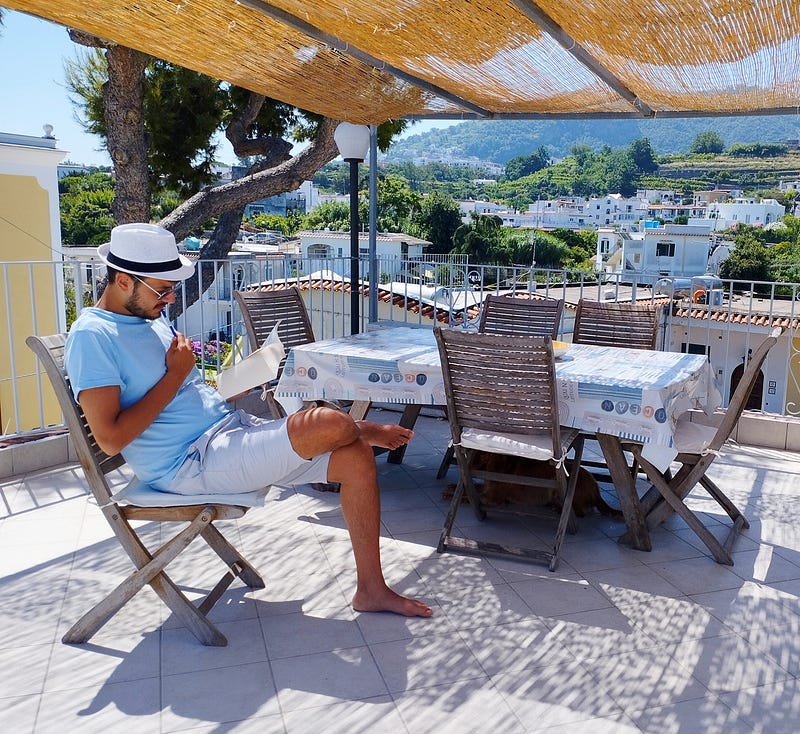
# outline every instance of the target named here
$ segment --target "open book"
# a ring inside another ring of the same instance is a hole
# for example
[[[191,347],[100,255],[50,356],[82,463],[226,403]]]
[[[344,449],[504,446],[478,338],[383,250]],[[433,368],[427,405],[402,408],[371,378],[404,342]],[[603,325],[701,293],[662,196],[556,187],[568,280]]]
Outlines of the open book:
[[[220,372],[217,378],[217,390],[226,400],[230,398],[272,381],[277,377],[279,365],[285,356],[284,347],[277,334],[278,322],[273,328],[264,344],[241,361],[235,362],[229,367]]]

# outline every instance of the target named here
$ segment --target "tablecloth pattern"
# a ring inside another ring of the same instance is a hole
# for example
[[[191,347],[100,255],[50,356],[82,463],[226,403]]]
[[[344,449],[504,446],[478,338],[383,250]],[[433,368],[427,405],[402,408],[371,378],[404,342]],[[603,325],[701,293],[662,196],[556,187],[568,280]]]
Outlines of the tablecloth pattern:
[[[715,408],[716,396],[710,365],[704,355],[698,355],[586,345],[571,345],[566,354],[555,362],[561,424],[593,432],[597,431],[656,446],[672,448],[674,423],[689,408]],[[276,390],[276,398],[367,400],[383,403],[441,405],[446,403],[439,356],[432,329],[396,327],[296,347],[291,350]]]

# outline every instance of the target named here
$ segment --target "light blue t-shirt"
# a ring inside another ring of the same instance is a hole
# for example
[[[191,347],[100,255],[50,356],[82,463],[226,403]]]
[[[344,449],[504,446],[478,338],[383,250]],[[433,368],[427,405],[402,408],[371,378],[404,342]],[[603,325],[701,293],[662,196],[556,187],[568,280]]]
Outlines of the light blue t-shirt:
[[[173,337],[164,319],[149,320],[134,316],[122,315],[92,307],[84,309],[72,326],[66,343],[65,364],[76,400],[82,390],[99,387],[120,386],[120,408],[126,408],[141,399],[166,373],[165,355]],[[187,455],[189,447],[196,438],[231,412],[231,408],[214,389],[206,384],[198,370],[192,370],[173,399],[147,429],[120,452],[140,479],[164,492]]]

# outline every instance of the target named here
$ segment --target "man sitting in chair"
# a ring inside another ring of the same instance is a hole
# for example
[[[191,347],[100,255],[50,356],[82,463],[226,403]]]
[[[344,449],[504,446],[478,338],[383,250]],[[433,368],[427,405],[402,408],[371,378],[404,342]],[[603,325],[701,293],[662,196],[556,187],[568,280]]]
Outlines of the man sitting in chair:
[[[381,567],[379,541],[380,513],[376,468],[372,445],[392,449],[407,444],[414,434],[406,428],[364,421],[354,422],[347,413],[323,407],[300,411],[280,420],[265,420],[232,409],[213,388],[206,385],[195,365],[192,341],[173,330],[161,312],[175,300],[182,281],[194,274],[194,265],[178,252],[174,236],[164,228],[148,224],[127,224],[113,228],[110,242],[98,247],[99,258],[108,266],[108,283],[95,307],[84,309],[72,326],[66,343],[65,364],[74,391],[99,446],[110,456],[121,452],[140,479],[159,490],[183,495],[254,491],[273,484],[290,485],[320,482],[340,482],[342,506],[355,557],[357,581],[352,607],[359,612],[389,611],[408,616],[430,616],[433,611],[424,603],[398,595],[386,585]]]

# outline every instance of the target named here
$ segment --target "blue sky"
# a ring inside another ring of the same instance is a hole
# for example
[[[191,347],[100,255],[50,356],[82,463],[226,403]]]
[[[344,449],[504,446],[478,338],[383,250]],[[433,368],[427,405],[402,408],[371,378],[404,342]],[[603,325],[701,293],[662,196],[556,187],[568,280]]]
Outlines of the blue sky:
[[[110,160],[106,152],[102,150],[99,138],[85,132],[75,118],[76,112],[68,97],[64,69],[65,60],[76,58],[79,50],[83,49],[70,41],[64,27],[17,12],[6,10],[0,36],[0,132],[38,136],[43,135],[42,126],[47,123],[52,124],[59,149],[67,151],[68,160],[81,164],[110,165]],[[416,134],[437,127],[446,127],[456,123],[452,121],[424,121],[413,125],[407,134]],[[223,140],[218,157],[228,163],[236,162],[228,143]]]

